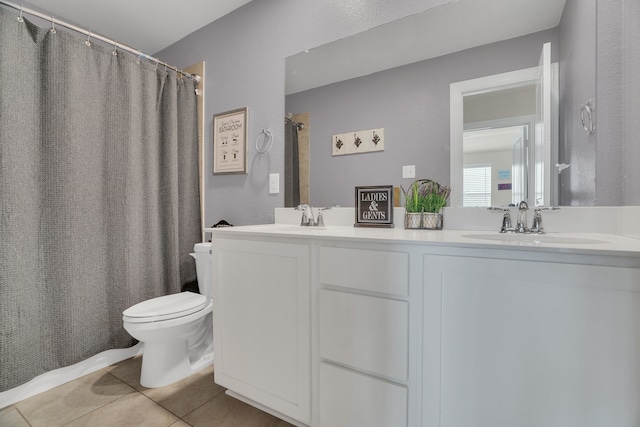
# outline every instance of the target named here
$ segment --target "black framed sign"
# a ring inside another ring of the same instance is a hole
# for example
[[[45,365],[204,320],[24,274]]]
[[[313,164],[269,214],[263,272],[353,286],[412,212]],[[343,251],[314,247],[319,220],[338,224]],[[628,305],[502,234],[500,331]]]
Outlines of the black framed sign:
[[[393,227],[393,185],[386,186],[371,186],[355,187],[356,215],[354,227]]]

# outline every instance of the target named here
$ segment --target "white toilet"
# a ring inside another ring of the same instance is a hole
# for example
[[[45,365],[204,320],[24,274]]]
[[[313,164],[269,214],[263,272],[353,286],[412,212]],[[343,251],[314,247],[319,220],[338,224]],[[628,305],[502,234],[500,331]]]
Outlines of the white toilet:
[[[150,388],[161,387],[178,381],[212,364],[213,360],[213,341],[211,271],[211,243],[199,243],[194,246],[195,253],[191,254],[196,260],[197,279],[201,294],[186,292],[158,297],[134,305],[123,312],[123,326],[130,335],[144,344],[140,382],[142,386]]]

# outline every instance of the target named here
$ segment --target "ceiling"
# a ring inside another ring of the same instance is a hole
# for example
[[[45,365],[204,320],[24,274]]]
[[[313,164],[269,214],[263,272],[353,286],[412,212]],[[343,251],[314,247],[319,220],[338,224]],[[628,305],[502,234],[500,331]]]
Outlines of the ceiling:
[[[558,27],[566,0],[452,0],[443,5],[366,31],[287,58],[286,95],[302,91],[447,54],[552,28]]]
[[[487,152],[503,151],[512,152],[512,148],[515,141],[519,138],[523,131],[523,126],[512,126],[510,127],[485,129],[468,131],[464,132],[463,139],[463,154],[469,154]]]
[[[31,0],[23,3],[25,7],[35,9],[85,29],[152,55],[202,27],[216,20],[251,1],[252,0],[183,0],[172,2],[149,0]],[[13,4],[18,4],[20,0],[10,0]]]

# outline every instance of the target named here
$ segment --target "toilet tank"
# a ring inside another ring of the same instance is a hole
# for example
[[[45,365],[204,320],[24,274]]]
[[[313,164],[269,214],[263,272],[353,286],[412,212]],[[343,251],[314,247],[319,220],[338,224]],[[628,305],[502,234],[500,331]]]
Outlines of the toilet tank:
[[[201,294],[205,295],[209,300],[212,296],[212,279],[211,270],[212,266],[211,243],[196,243],[194,246],[194,251],[196,254],[196,267],[198,286]]]

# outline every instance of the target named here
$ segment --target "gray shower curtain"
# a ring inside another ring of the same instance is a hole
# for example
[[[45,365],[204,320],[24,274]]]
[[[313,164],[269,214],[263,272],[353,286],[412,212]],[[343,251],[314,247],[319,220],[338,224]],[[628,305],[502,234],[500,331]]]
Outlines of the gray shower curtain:
[[[137,56],[122,52],[112,55],[113,47],[85,44],[85,38],[60,30],[53,34],[49,29],[16,20],[17,12],[0,7],[0,392],[13,388],[44,372],[78,362],[105,350],[130,346],[134,342],[122,327],[122,310],[145,299],[180,291],[181,284],[195,278],[195,267],[189,253],[200,237],[195,86],[191,79],[182,80],[148,63],[138,63]]]
[[[284,195],[285,201],[285,207],[297,207],[300,203],[299,167],[298,127],[296,123],[292,122],[291,120],[285,119],[285,139],[284,143],[285,153],[285,171],[284,175],[285,189]]]

